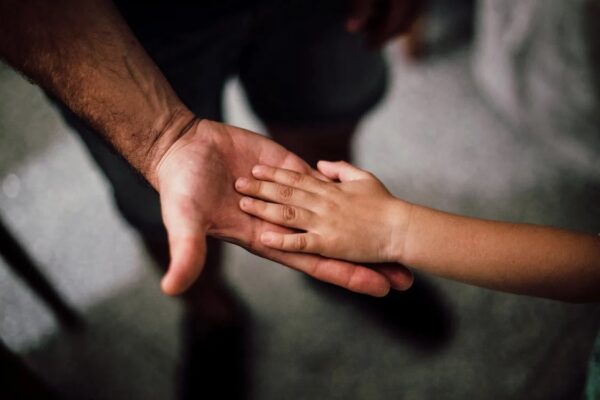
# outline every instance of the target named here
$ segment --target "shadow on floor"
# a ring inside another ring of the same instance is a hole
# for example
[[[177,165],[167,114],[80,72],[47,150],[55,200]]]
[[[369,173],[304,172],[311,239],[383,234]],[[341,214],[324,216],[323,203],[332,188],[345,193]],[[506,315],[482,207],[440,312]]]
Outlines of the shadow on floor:
[[[321,294],[340,304],[351,304],[356,311],[360,313],[377,328],[396,339],[410,343],[412,348],[419,351],[424,355],[436,353],[450,343],[454,333],[453,316],[450,308],[440,292],[425,277],[416,275],[413,286],[409,290],[402,292],[392,290],[386,297],[379,298],[353,293],[339,287],[311,279],[309,281],[312,287]]]
[[[83,398],[98,399],[174,399],[176,369],[179,361],[178,322],[181,313],[177,302],[160,295],[153,284],[147,282],[154,277],[146,277],[145,281],[128,288],[86,311],[83,316],[86,324],[85,329],[73,332],[61,331],[51,336],[24,357],[29,366],[64,399],[79,399]]]

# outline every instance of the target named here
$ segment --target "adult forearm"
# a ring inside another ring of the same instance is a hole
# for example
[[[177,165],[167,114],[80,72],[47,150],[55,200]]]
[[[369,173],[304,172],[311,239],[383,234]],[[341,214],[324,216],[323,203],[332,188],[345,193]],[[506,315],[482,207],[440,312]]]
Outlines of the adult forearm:
[[[112,3],[106,0],[65,0],[59,1],[31,0],[0,0],[0,55],[10,64],[58,98],[95,130],[106,138],[136,168],[145,175],[150,182],[155,184],[154,165],[176,135],[193,121],[193,116],[181,103],[159,70],[138,42]]]
[[[571,301],[587,301],[600,299],[600,237],[552,228],[523,224],[516,224],[488,221],[449,214],[415,205],[404,245],[404,252],[400,261],[419,270],[447,278],[492,289]]]

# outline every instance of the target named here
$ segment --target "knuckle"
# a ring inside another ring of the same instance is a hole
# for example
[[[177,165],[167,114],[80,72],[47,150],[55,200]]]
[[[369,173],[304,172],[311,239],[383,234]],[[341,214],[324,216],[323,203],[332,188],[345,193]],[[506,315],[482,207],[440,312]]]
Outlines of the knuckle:
[[[316,253],[321,253],[327,246],[328,245],[322,243],[322,237],[318,235],[314,236],[312,236],[312,239],[310,245],[310,251]],[[308,244],[307,242],[307,246],[308,248]]]
[[[298,250],[303,250],[307,248],[308,243],[306,237],[303,235],[299,235],[296,237],[295,244],[295,248]]]
[[[294,193],[294,189],[288,186],[279,186],[278,191],[278,195],[280,199],[284,200],[288,200],[292,197]]]
[[[337,204],[331,201],[325,201],[323,204],[323,206],[324,210],[328,213],[335,213],[337,209]]]
[[[256,211],[263,213],[267,211],[267,203],[264,202],[260,200],[255,200],[253,206]]]
[[[302,183],[304,179],[304,176],[301,174],[295,172],[291,172],[289,176],[289,180],[290,184],[294,185],[298,185]]]
[[[254,182],[254,188],[253,186],[254,192],[255,193],[262,193],[262,192],[264,188],[263,182],[258,180]]]
[[[330,190],[330,192],[331,196],[335,196],[342,192],[342,189],[337,185],[331,185]],[[331,203],[334,204],[336,203]]]
[[[292,221],[296,219],[297,215],[295,208],[294,208],[290,206],[283,206],[282,209],[282,217],[284,221]]]
[[[339,186],[336,184],[326,184],[324,188],[324,193],[329,196],[332,196],[336,194],[340,191]]]

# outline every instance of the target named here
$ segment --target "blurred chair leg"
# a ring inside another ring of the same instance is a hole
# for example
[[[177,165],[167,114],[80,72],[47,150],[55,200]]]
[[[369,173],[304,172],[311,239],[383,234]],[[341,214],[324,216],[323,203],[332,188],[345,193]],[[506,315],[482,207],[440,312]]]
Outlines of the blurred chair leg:
[[[0,219],[0,255],[4,258],[11,269],[27,283],[36,294],[41,299],[47,304],[61,324],[69,328],[75,328],[82,325],[82,321],[78,314],[63,300],[46,278],[39,270],[31,258],[20,245]]]
[[[0,339],[0,398],[5,399],[42,399],[57,400],[58,398],[20,359],[7,348]]]

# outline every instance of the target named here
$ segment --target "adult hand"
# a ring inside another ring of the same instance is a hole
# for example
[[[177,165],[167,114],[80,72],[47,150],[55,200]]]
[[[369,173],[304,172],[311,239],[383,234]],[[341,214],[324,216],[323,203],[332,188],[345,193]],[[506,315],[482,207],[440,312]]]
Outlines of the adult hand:
[[[251,251],[305,272],[319,279],[338,284],[356,291],[383,296],[392,284],[400,289],[410,286],[411,277],[408,271],[401,277],[389,278],[369,268],[303,254],[285,254],[260,245],[258,238],[267,225],[243,213],[237,205],[240,196],[233,190],[234,177],[248,175],[253,165],[261,163],[306,172],[312,171],[305,163],[272,141],[244,130],[206,121],[199,122],[182,103],[158,68],[138,42],[111,0],[44,2],[15,1],[0,1],[0,57],[51,93],[108,142],[160,192],[163,217],[168,231],[172,261],[162,284],[165,293],[176,294],[186,289],[201,271],[206,250],[205,235],[210,234],[242,245]]]
[[[408,31],[418,15],[424,0],[352,0],[346,23],[347,30],[354,33],[363,33],[367,36],[369,44],[375,47],[380,47],[387,41],[392,38]]]
[[[252,166],[259,164],[283,168],[309,174],[316,177],[324,178],[299,158],[271,140],[246,130],[206,120],[195,120],[168,148],[159,158],[155,168],[155,185],[160,194],[163,218],[168,232],[171,257],[169,269],[162,282],[163,291],[169,294],[178,294],[185,290],[201,273],[206,251],[205,235],[210,235],[242,246],[254,253],[306,273],[314,278],[341,286],[353,291],[379,296],[386,295],[391,286],[397,289],[406,289],[412,284],[412,275],[408,269],[397,270],[383,267],[378,270],[315,255],[285,252],[267,247],[259,241],[261,234],[267,231],[289,233],[293,230],[269,223],[242,212],[238,206],[241,195],[235,191],[234,182],[237,177],[243,176],[250,177]]]

